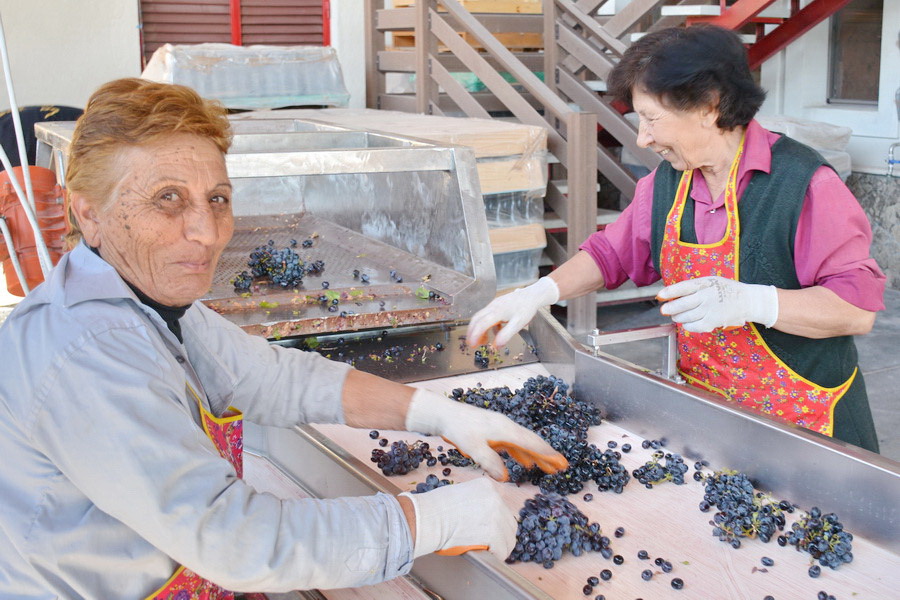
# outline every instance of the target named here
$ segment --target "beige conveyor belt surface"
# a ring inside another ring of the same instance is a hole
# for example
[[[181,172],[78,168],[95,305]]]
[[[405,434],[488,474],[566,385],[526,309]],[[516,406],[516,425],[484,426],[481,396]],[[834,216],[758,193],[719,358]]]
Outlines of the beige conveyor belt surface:
[[[698,508],[704,486],[690,478],[694,468],[690,467],[685,485],[666,483],[647,489],[632,478],[622,494],[599,492],[591,481],[582,492],[567,497],[593,521],[599,522],[613,549],[626,560],[619,566],[592,551],[577,558],[568,553],[550,570],[537,563],[519,564],[509,566],[556,600],[585,599],[582,589],[588,577],[610,568],[614,576],[609,582],[600,582],[589,597],[604,593],[608,600],[643,598],[647,600],[666,599],[761,600],[768,594],[779,600],[814,600],[821,589],[841,600],[886,600],[899,597],[900,580],[898,556],[856,535],[853,542],[854,561],[834,571],[825,567],[817,580],[808,577],[809,555],[771,541],[745,540],[737,551],[711,535],[712,511],[702,514]],[[457,387],[469,388],[479,383],[486,387],[506,385],[515,390],[530,376],[550,374],[541,363],[419,382],[411,385],[444,394]],[[651,450],[641,449],[642,438],[606,421],[589,431],[589,441],[604,449],[609,440],[632,443],[633,451],[622,455],[622,463],[631,471],[650,459]],[[369,459],[372,449],[378,447],[365,431],[335,424],[314,427],[376,471],[377,467]],[[430,473],[442,477],[442,467],[427,468],[424,464],[408,475],[389,478],[400,488],[410,491]],[[504,485],[505,498],[516,511],[539,490],[527,484],[520,487]],[[448,479],[459,482],[483,475],[478,469],[453,467]],[[389,441],[421,439],[406,432],[380,431]],[[672,562],[674,570],[666,575],[652,561],[659,556]],[[674,576],[684,580],[684,588],[679,591],[669,585]],[[759,559],[766,555],[775,561],[774,566],[764,568]],[[654,574],[650,582],[640,579],[643,569],[651,569]],[[433,446],[448,444],[439,438],[422,437]],[[614,538],[613,531],[621,525],[627,533],[621,538]],[[647,550],[650,560],[638,560],[638,550]],[[788,516],[788,530],[800,511]],[[593,501],[583,501],[584,493],[593,493]],[[712,469],[723,469],[730,465],[712,465]]]

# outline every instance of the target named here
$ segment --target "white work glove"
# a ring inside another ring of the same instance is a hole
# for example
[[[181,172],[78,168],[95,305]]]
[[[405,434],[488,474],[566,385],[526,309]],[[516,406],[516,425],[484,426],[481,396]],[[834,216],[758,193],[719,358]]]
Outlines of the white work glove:
[[[773,286],[749,284],[717,276],[708,276],[679,282],[663,288],[656,297],[661,300],[670,300],[659,308],[662,314],[671,316],[674,322],[681,323],[686,331],[697,333],[709,332],[717,328],[742,326],[749,321],[772,327],[778,319],[778,304],[777,289]]]
[[[505,323],[504,327],[498,332],[493,342],[495,348],[503,347],[512,337],[532,320],[539,308],[556,303],[559,299],[559,289],[555,281],[549,277],[543,277],[535,283],[524,288],[519,288],[492,301],[472,317],[469,324],[466,340],[469,346],[478,346],[484,344],[488,329],[500,323]]]
[[[497,452],[504,451],[512,458],[526,467],[536,466],[546,472],[555,472],[567,468],[568,464],[564,456],[557,452],[538,435],[499,413],[453,400],[419,388],[414,394],[408,408],[405,424],[407,430],[425,434],[438,435],[457,447],[459,451],[479,464],[483,470],[499,481],[506,481],[508,477],[505,461]]]
[[[506,504],[499,492],[499,484],[485,476],[471,481],[444,486],[422,493],[406,493],[400,494],[409,498],[414,506],[416,523],[416,539],[414,543],[414,558],[438,551],[445,555],[456,555],[473,550],[487,550],[502,560],[507,559],[516,544],[517,521],[515,514]]]

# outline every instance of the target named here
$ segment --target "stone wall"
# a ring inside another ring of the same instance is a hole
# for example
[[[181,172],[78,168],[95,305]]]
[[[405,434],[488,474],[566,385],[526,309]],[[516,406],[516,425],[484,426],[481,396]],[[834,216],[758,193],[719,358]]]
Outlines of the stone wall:
[[[870,221],[873,233],[872,255],[886,275],[888,288],[900,290],[900,177],[888,177],[884,175],[875,175],[853,172],[846,183],[860,202]]]

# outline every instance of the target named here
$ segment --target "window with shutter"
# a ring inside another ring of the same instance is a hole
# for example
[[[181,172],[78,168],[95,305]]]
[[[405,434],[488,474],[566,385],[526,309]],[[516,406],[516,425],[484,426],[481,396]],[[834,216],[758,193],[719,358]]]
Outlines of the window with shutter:
[[[324,16],[327,12],[328,0],[140,0],[143,56],[145,63],[157,48],[166,43],[177,44],[191,44],[211,42],[233,43],[240,45],[321,45],[327,42],[327,24]]]

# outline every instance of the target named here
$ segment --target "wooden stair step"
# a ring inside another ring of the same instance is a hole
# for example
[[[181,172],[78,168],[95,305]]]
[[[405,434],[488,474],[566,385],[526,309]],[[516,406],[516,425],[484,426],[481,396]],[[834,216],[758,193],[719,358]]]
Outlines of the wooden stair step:
[[[566,224],[562,218],[558,216],[554,211],[545,212],[543,224],[544,229],[550,232],[560,232],[567,229]],[[597,226],[601,226],[609,224],[615,221],[621,213],[614,210],[597,208]]]
[[[757,36],[754,34],[739,34],[741,41],[745,44],[754,44],[757,40]],[[635,32],[630,34],[629,38],[631,42],[635,42],[642,37],[648,33],[646,32]]]

